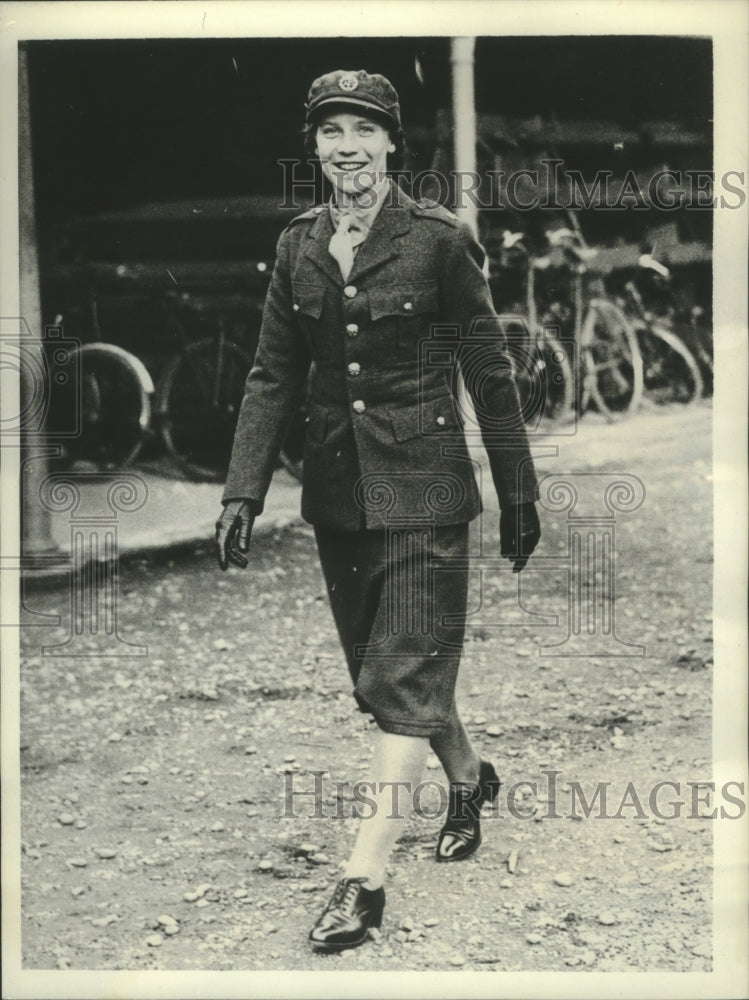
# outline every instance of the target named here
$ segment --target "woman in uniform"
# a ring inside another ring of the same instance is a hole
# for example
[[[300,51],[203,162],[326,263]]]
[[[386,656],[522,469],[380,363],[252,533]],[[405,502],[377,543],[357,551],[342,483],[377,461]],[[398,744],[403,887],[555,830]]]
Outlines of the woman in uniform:
[[[468,525],[482,510],[475,470],[467,449],[456,388],[458,368],[471,396],[500,504],[500,549],[519,572],[541,537],[536,511],[537,485],[506,347],[482,270],[483,252],[466,226],[441,206],[411,200],[386,174],[403,149],[399,101],[394,87],[382,75],[339,70],[314,80],[306,104],[306,138],[334,189],[331,202],[297,216],[281,235],[265,306],[257,356],[246,385],[216,535],[220,567],[246,566],[252,525],[262,508],[284,434],[310,376],[309,414],[305,444],[302,515],[312,524],[333,613],[360,709],[375,717],[376,735],[368,788],[376,806],[363,818],[343,877],[309,936],[316,950],[337,950],[360,945],[383,918],[385,867],[407,815],[393,806],[393,788],[414,789],[421,779],[430,746],[450,779],[447,819],[437,840],[436,861],[459,862],[480,845],[479,809],[498,794],[499,781],[492,765],[478,756],[459,717],[454,693],[463,641],[467,593]]]

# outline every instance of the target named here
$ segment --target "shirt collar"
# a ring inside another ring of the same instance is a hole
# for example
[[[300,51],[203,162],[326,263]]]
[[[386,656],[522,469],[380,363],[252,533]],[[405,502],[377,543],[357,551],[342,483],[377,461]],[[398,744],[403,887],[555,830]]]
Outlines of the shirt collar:
[[[343,209],[339,208],[332,197],[329,205],[331,217],[334,226],[337,230],[342,216],[347,215],[351,217],[353,230],[352,234],[355,245],[364,241],[380,211],[390,190],[390,180],[386,175],[369,191],[361,193],[366,206],[364,207],[353,204]],[[375,205],[370,205],[372,191],[376,197]]]

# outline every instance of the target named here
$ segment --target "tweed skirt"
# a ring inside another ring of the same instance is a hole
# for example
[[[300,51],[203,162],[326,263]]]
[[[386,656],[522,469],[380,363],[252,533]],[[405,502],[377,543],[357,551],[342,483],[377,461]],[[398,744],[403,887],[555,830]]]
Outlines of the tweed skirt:
[[[428,737],[442,730],[451,713],[464,638],[468,575],[468,523],[445,526],[404,526],[377,530],[343,531],[315,526],[315,536],[333,614],[354,687],[353,693],[361,711],[372,714],[381,730],[404,735]]]

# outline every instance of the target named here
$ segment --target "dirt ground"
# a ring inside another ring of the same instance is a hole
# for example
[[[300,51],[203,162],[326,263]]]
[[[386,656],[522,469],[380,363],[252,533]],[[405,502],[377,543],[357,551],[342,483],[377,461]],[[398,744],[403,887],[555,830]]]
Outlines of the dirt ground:
[[[520,583],[506,568],[488,568],[472,577],[472,616],[459,683],[459,704],[480,753],[494,762],[503,782],[498,805],[482,824],[484,842],[476,856],[459,865],[437,865],[433,858],[442,799],[433,784],[423,795],[425,817],[413,815],[391,861],[382,934],[355,951],[323,956],[310,952],[305,938],[334,884],[355,835],[351,783],[366,779],[373,724],[355,710],[309,528],[299,523],[256,538],[250,571],[219,574],[209,542],[125,561],[120,567],[118,612],[121,637],[147,647],[146,657],[42,656],[40,646],[62,641],[71,624],[67,585],[33,587],[26,600],[33,612],[62,615],[60,628],[26,628],[22,636],[22,952],[26,969],[370,970],[701,971],[712,968],[712,822],[688,783],[711,778],[711,413],[707,404],[694,410],[649,413],[612,428],[594,423],[539,463],[539,469],[632,473],[647,491],[641,509],[617,515],[614,607],[619,638],[644,646],[643,656],[606,657],[582,638],[566,648],[579,655],[558,657],[547,647],[563,639],[568,596],[567,513],[543,511],[543,541]],[[496,517],[486,512],[484,552],[497,552]],[[606,811],[598,800],[586,819],[579,792],[589,801],[606,782]],[[683,801],[678,817],[660,819],[649,798],[655,784],[666,781],[655,801],[665,818]],[[297,795],[288,817],[288,791],[313,792],[320,771],[321,797]],[[425,779],[444,783],[443,771],[430,759]],[[593,569],[582,581],[582,593],[599,582]],[[99,638],[82,636],[92,653]]]

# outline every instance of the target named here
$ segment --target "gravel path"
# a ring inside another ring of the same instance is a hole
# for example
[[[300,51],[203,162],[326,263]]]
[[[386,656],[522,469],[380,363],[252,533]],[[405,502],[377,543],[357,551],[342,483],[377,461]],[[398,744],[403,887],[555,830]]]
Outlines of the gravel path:
[[[644,657],[554,657],[540,647],[562,638],[542,615],[564,615],[567,596],[564,565],[515,578],[504,568],[473,579],[473,618],[458,690],[460,705],[481,753],[493,760],[504,783],[497,810],[483,822],[484,843],[476,856],[459,866],[438,866],[432,859],[442,799],[433,785],[421,800],[430,817],[412,816],[392,860],[382,935],[355,951],[325,957],[309,952],[305,935],[326,900],[355,834],[351,782],[367,776],[372,724],[354,709],[309,528],[295,524],[256,539],[251,572],[218,574],[208,543],[125,562],[120,571],[119,629],[123,639],[148,646],[147,657],[42,657],[39,645],[63,640],[64,629],[25,629],[22,638],[22,820],[23,961],[25,969],[487,970],[706,971],[712,968],[712,823],[686,783],[711,780],[711,514],[710,410],[684,414],[655,414],[612,429],[598,426],[539,465],[543,471],[565,468],[636,471],[648,490],[642,510],[617,520],[616,613],[620,638],[645,645]],[[568,540],[564,514],[546,514],[538,558],[563,557]],[[37,613],[66,615],[68,591],[58,584],[33,591],[27,604]],[[655,783],[680,782],[680,792],[662,787],[656,803],[667,816],[676,797],[684,801],[680,818],[659,818],[648,798]],[[289,790],[312,791],[320,771],[319,817],[312,796],[295,798],[296,817],[286,816]],[[580,795],[589,801],[605,785],[607,819],[598,799],[586,819]],[[488,516],[484,551],[497,551],[495,518]],[[424,778],[445,782],[435,759]],[[493,627],[492,609],[500,607],[504,628]]]

